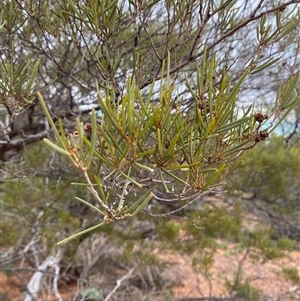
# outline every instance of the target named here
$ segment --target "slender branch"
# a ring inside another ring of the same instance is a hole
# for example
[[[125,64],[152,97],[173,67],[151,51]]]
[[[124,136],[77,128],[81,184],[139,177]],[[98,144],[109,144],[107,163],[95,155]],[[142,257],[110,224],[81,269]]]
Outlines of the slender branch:
[[[261,7],[263,3],[265,0],[260,0],[260,1],[257,5],[253,12],[252,11],[251,17],[255,17],[256,14]]]
[[[131,276],[135,269],[135,267],[131,268],[133,269],[130,269],[128,273],[121,278],[117,280],[117,284],[116,285],[112,290],[106,297],[104,300],[104,301],[108,301],[121,285],[123,281],[131,277]]]
[[[293,131],[288,135],[289,136],[285,138],[286,143],[288,143],[297,132],[297,129],[298,131],[300,121],[300,117],[298,118],[297,118],[294,124],[294,126]]]
[[[5,141],[10,142],[10,139],[7,129],[4,125],[0,119],[0,133],[2,133],[5,140]]]
[[[173,214],[178,212],[192,204],[197,201],[204,196],[208,194],[214,192],[218,192],[213,190],[208,190],[201,193],[196,197],[192,200],[190,201],[186,204],[177,209],[174,210],[167,213],[159,214],[155,214],[147,210],[142,210],[142,212],[146,213],[148,215],[155,217],[169,217]]]
[[[148,31],[146,25],[145,27],[145,22],[144,22],[141,20],[143,28],[145,32],[148,37],[151,44],[153,50],[156,56],[161,63],[162,61],[162,59],[159,54],[156,47],[155,46],[151,36]]]
[[[34,273],[29,282],[27,286],[28,291],[24,295],[23,301],[32,301],[36,300],[37,297],[40,290],[43,274],[47,269],[49,267],[56,265],[60,262],[62,255],[62,251],[60,248],[56,253],[55,255],[51,255],[46,258],[39,267],[39,271]]]
[[[23,138],[13,140],[5,141],[0,141],[0,151],[2,147],[4,150],[5,151],[13,149],[21,149],[24,145],[28,145],[36,142],[39,141],[44,138],[48,137],[50,131],[48,122],[45,119],[45,130],[42,132],[36,134],[32,134]]]
[[[59,276],[60,268],[60,267],[58,263],[56,263],[55,265],[54,263],[55,276],[53,280],[53,287],[54,293],[58,301],[63,301],[63,299],[62,299],[58,289],[58,281],[60,274]]]
[[[85,178],[87,183],[88,183],[88,187],[91,192],[96,199],[102,207],[109,215],[113,217],[114,215],[114,214],[110,209],[103,201],[99,196],[96,190],[95,190],[93,185],[88,175],[88,173],[86,169],[84,169],[83,172],[83,174]]]
[[[292,0],[273,8],[265,11],[256,16],[251,16],[243,22],[238,25],[229,31],[229,32],[222,36],[214,42],[212,44],[208,45],[207,50],[210,50],[220,43],[225,40],[250,23],[259,19],[263,16],[279,10],[281,10],[292,4],[300,3],[299,2],[299,0]],[[170,70],[170,74],[173,74],[177,72],[183,68],[203,55],[205,50],[204,49],[195,55],[188,55],[182,62],[178,64]],[[152,83],[153,79],[154,78],[150,78],[149,80],[145,82],[141,88],[143,88],[147,86]],[[159,80],[163,77],[161,76],[163,75],[159,74],[155,77],[155,80]]]

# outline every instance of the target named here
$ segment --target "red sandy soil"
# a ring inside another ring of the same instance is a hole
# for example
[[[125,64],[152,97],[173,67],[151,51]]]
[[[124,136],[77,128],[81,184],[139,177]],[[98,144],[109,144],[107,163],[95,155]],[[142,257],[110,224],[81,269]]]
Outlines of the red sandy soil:
[[[186,256],[168,256],[170,261],[176,262],[172,269],[173,275],[177,275],[178,279],[182,282],[182,286],[177,286],[173,289],[175,298],[207,296],[211,295],[217,297],[227,297],[226,280],[234,282],[239,262],[241,262],[245,252],[240,253],[236,250],[234,245],[230,245],[226,250],[219,250],[215,256],[213,266],[209,272],[209,278],[206,278],[204,273],[196,273],[191,266],[191,259]],[[282,268],[287,267],[292,267],[297,269],[300,276],[300,251],[294,251],[286,254],[283,258],[266,262],[256,262],[249,259],[249,256],[242,264],[242,269],[241,280],[248,280],[251,285],[261,290],[262,294],[268,296],[273,299],[284,301],[291,301],[289,293],[286,297],[286,293],[296,290],[296,286],[285,278],[282,272]]]
[[[167,260],[170,264],[163,273],[163,277],[170,279],[173,284],[174,299],[186,297],[197,297],[213,295],[213,296],[224,297],[228,294],[225,284],[226,280],[234,281],[234,277],[238,267],[246,251],[238,251],[236,245],[226,243],[226,247],[218,250],[214,257],[214,262],[209,274],[209,278],[205,277],[204,273],[195,272],[191,265],[192,258],[186,255],[170,254],[158,254],[162,259]],[[280,259],[264,262],[253,261],[248,257],[243,261],[241,279],[248,280],[251,285],[259,289],[272,300],[289,301],[299,299],[291,299],[293,294],[290,293],[298,289],[298,295],[300,288],[296,286],[285,278],[281,270],[285,267],[292,267],[297,269],[300,276],[300,251],[292,251]],[[7,277],[4,273],[0,273],[0,286],[1,292],[7,296],[7,299],[1,297],[1,301],[18,301],[22,299],[22,293],[19,280],[14,276]],[[70,299],[78,289],[76,283],[71,283],[66,286],[60,288],[60,293],[62,300],[66,301]],[[38,301],[51,301],[58,300],[54,295],[50,296],[41,296]],[[30,274],[23,278],[29,279]]]

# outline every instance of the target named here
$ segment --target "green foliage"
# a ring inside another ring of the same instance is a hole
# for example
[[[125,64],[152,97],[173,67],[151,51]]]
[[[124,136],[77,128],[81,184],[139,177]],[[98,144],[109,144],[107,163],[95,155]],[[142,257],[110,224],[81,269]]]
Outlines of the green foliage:
[[[12,271],[13,265],[11,263],[7,263],[9,264],[6,264],[3,266],[1,268],[6,277],[8,277],[8,278],[13,276],[14,275]]]
[[[240,116],[235,111],[237,94],[241,85],[251,70],[247,69],[233,86],[230,77],[223,73],[220,90],[211,85],[207,86],[209,99],[204,103],[201,97],[197,96],[212,79],[217,72],[215,56],[208,60],[204,51],[201,70],[197,70],[197,88],[192,89],[187,79],[185,85],[195,99],[193,107],[187,114],[180,103],[174,103],[172,96],[174,87],[170,81],[170,57],[163,63],[162,74],[166,73],[166,79],[160,82],[160,98],[158,106],[150,102],[154,92],[154,81],[147,96],[143,96],[141,90],[137,88],[133,79],[128,78],[126,93],[120,101],[115,102],[115,90],[107,88],[104,96],[97,88],[97,94],[102,117],[101,124],[97,123],[96,111],[92,110],[91,122],[85,126],[77,117],[77,131],[66,137],[62,122],[57,127],[54,123],[42,95],[38,92],[38,98],[56,137],[56,144],[45,138],[45,143],[55,151],[67,157],[84,178],[84,182],[76,185],[85,185],[101,208],[97,208],[82,198],[76,198],[102,215],[104,222],[89,229],[92,230],[107,223],[133,216],[145,208],[150,200],[156,196],[153,192],[158,186],[153,184],[153,178],[160,183],[165,193],[169,193],[176,186],[181,185],[185,194],[179,192],[180,198],[185,196],[196,198],[204,191],[209,190],[219,185],[232,167],[231,161],[235,160],[246,150],[252,148],[259,142],[268,138],[268,131],[258,131],[268,117],[259,113],[253,115],[251,106]],[[281,107],[290,110],[297,100],[292,93],[299,77],[294,77],[285,88],[278,91]],[[130,204],[129,185],[132,192],[139,191],[140,197]],[[119,184],[111,181],[112,177],[117,178]],[[70,238],[75,238],[83,233],[78,233]],[[67,242],[69,238],[60,242]],[[279,116],[277,111],[275,118]]]
[[[59,182],[53,169],[53,178],[43,175],[49,158],[49,152],[40,143],[28,148],[24,164],[17,169],[12,165],[8,170],[12,174],[17,176],[19,180],[10,181],[6,181],[1,184],[2,195],[2,202],[1,206],[2,210],[0,228],[1,234],[1,246],[21,245],[34,237],[41,239],[42,236],[45,247],[50,248],[66,233],[71,233],[81,228],[81,225],[79,212],[72,212],[72,202],[75,202],[75,195],[81,195],[84,189],[80,188],[75,189],[70,186],[70,180],[68,176],[61,177]],[[35,171],[38,165],[41,174],[36,175]],[[25,172],[29,177],[24,177]],[[93,220],[93,214],[89,217]],[[66,188],[61,189],[62,185]],[[55,165],[55,159],[52,158]]]
[[[126,242],[122,241],[122,246],[125,246],[125,251],[123,255],[126,263],[138,265],[140,267],[145,267],[149,266],[153,267],[157,267],[161,270],[166,266],[166,262],[160,259],[159,258],[155,253],[154,255],[151,245],[144,244],[142,243],[140,247],[141,248],[134,249],[134,245],[130,242]],[[121,260],[124,258],[120,258]]]
[[[158,238],[162,240],[162,242],[168,242],[172,244],[174,241],[178,240],[179,236],[180,226],[178,223],[171,221],[166,222],[164,221],[159,221],[157,224],[156,229],[157,227],[157,232]]]
[[[255,123],[258,117],[251,114],[251,109],[247,110],[241,118],[234,114],[236,96],[240,85],[247,74],[249,69],[243,75],[233,90],[229,90],[229,83],[224,74],[223,81],[224,89],[221,94],[217,94],[217,100],[210,99],[209,107],[200,108],[197,102],[190,114],[184,114],[179,106],[175,107],[171,96],[172,87],[167,76],[166,83],[162,81],[160,91],[160,106],[154,106],[149,102],[153,89],[149,94],[147,99],[143,99],[141,93],[135,86],[134,81],[128,80],[127,91],[120,104],[116,105],[110,101],[114,94],[114,90],[108,90],[104,98],[98,93],[99,105],[103,115],[101,124],[96,124],[96,114],[93,109],[91,122],[87,127],[77,118],[77,130],[75,135],[66,136],[61,121],[58,129],[53,122],[42,96],[38,95],[41,104],[56,136],[57,144],[46,139],[45,141],[52,149],[69,158],[71,162],[83,176],[86,182],[78,185],[86,185],[88,189],[100,206],[100,210],[84,200],[77,198],[81,202],[91,207],[104,216],[104,222],[109,223],[113,221],[135,215],[140,212],[155,195],[152,191],[156,188],[153,184],[152,177],[157,178],[166,192],[170,193],[169,182],[178,183],[195,198],[203,191],[211,189],[219,184],[229,171],[231,161],[238,157],[241,153],[255,145],[259,140],[268,137],[258,138]],[[125,197],[128,193],[129,183],[133,192],[137,189],[142,192],[147,183],[141,178],[144,173],[148,182],[148,188],[139,199],[128,205]],[[207,63],[207,70],[203,69],[197,76],[203,76],[203,70],[209,76],[213,76],[213,60],[210,65]],[[110,197],[112,193],[116,195],[116,190],[120,190],[120,197],[116,200]],[[117,178],[122,185],[111,183],[111,177]],[[211,94],[219,93],[211,86]],[[203,81],[199,81],[198,91],[200,91]],[[137,97],[139,109],[134,105]],[[102,223],[90,229],[91,230],[104,224]],[[102,175],[102,170],[106,171],[106,176]],[[69,238],[73,238],[83,233],[79,233]],[[169,60],[166,69],[169,73]],[[203,60],[204,67],[207,61]],[[197,92],[190,90],[191,94]],[[106,187],[112,186],[113,190]]]
[[[185,117],[179,108],[173,113],[169,82],[161,91],[161,107],[156,107],[139,98],[141,108],[138,112],[134,107],[134,100],[136,96],[140,97],[139,91],[128,80],[127,93],[119,106],[112,105],[108,94],[104,100],[98,91],[99,105],[104,115],[101,125],[97,125],[95,112],[93,110],[90,134],[87,133],[82,123],[78,119],[76,136],[66,137],[61,129],[60,135],[52,120],[40,95],[39,98],[51,124],[57,139],[57,146],[46,139],[47,144],[55,150],[67,156],[78,170],[84,175],[87,187],[101,206],[101,212],[95,208],[99,213],[104,215],[104,220],[108,222],[134,215],[143,209],[152,197],[154,186],[146,191],[141,198],[131,205],[125,203],[125,195],[129,184],[141,189],[144,185],[136,179],[138,170],[145,173],[159,176],[162,184],[168,193],[167,182],[171,179],[199,191],[209,189],[215,186],[227,172],[226,163],[239,149],[247,147],[242,137],[233,139],[236,127],[240,131],[250,124],[254,125],[253,116],[245,116],[231,126],[227,125],[228,118],[221,118],[217,128],[215,116],[202,115],[196,105],[193,117],[189,115]],[[112,176],[123,182],[121,196],[114,209],[108,201],[111,191],[107,191],[105,180]],[[235,96],[224,93],[224,97],[229,97],[230,110],[234,109]],[[109,170],[109,175],[105,177],[98,175],[102,168]],[[218,157],[207,160],[208,153],[218,153]],[[187,125],[197,118],[198,122],[187,131]],[[223,104],[218,108],[216,103],[215,108],[216,112],[223,112],[224,108]],[[232,137],[232,143],[223,142],[224,137]],[[230,136],[226,136],[224,132],[231,132]],[[248,141],[249,145],[253,142],[251,137]],[[178,176],[178,171],[186,171]]]
[[[108,233],[113,241],[119,234],[118,241],[124,247],[123,260],[129,264],[163,265],[153,253],[152,244],[135,248],[140,239],[130,224],[126,224],[127,232],[118,231],[109,224],[119,220],[132,219],[141,212],[156,216],[170,217],[179,214],[185,218],[182,228],[173,220],[157,222],[157,238],[167,248],[193,255],[194,270],[209,272],[217,246],[216,239],[237,242],[239,250],[251,249],[253,258],[271,259],[280,256],[283,250],[291,250],[295,242],[284,238],[276,242],[271,239],[273,232],[259,229],[251,232],[242,229],[242,208],[237,205],[231,210],[207,207],[200,211],[188,210],[207,192],[222,184],[239,162],[235,162],[245,151],[249,152],[242,169],[232,176],[233,182],[255,192],[261,200],[268,199],[272,210],[280,215],[291,214],[296,221],[299,215],[294,209],[297,202],[297,187],[300,174],[296,167],[299,153],[299,144],[287,149],[273,139],[268,143],[262,144],[299,101],[297,90],[299,75],[284,78],[285,86],[280,84],[272,106],[255,113],[254,105],[237,109],[241,91],[259,79],[257,75],[275,66],[287,68],[280,63],[285,51],[273,52],[286,35],[294,44],[299,18],[295,3],[282,4],[261,4],[253,11],[252,3],[240,6],[239,1],[110,1],[78,0],[52,1],[0,1],[0,34],[3,51],[0,62],[0,102],[8,113],[1,117],[0,146],[0,160],[4,160],[6,152],[26,147],[26,157],[21,166],[7,163],[4,169],[14,177],[6,177],[2,187],[1,246],[23,246],[37,236],[46,253],[59,240],[63,242],[74,239],[68,246],[63,259],[70,262],[80,240],[99,227]],[[247,283],[239,286],[237,290],[241,297],[255,300],[255,291]],[[91,300],[102,299],[91,287],[88,291]],[[46,148],[40,144],[27,147],[46,136]],[[45,113],[55,137],[49,132],[47,122],[42,125]],[[1,124],[8,119],[9,136]],[[22,114],[28,117],[28,125],[18,119]],[[247,51],[251,41],[256,27],[256,38]],[[250,39],[243,38],[245,33],[250,34]],[[81,117],[73,120],[74,113]],[[75,131],[69,131],[75,125]]]
[[[95,211],[103,221],[70,237],[74,238],[114,221],[131,217],[144,210],[151,200],[161,198],[156,192],[158,187],[162,188],[159,193],[170,194],[180,183],[184,188],[176,197],[184,206],[196,199],[204,192],[221,184],[233,167],[229,162],[234,161],[244,152],[266,138],[287,115],[299,99],[296,90],[298,75],[292,77],[278,88],[275,104],[269,116],[260,121],[252,105],[237,112],[237,102],[240,89],[249,78],[278,63],[280,58],[271,54],[266,55],[263,51],[277,42],[294,30],[298,23],[296,9],[292,4],[288,14],[282,14],[282,7],[272,7],[266,13],[266,7],[256,8],[263,11],[257,18],[247,16],[238,5],[238,1],[214,3],[209,1],[203,5],[191,0],[183,3],[159,1],[138,3],[131,1],[126,5],[117,1],[87,1],[69,0],[62,3],[50,0],[43,3],[20,3],[1,1],[1,7],[4,14],[1,33],[7,42],[0,64],[3,75],[0,82],[3,91],[0,102],[7,107],[9,118],[29,106],[41,115],[41,107],[33,100],[36,91],[41,106],[55,135],[55,139],[45,139],[45,143],[58,153],[67,157],[84,179],[75,185],[85,186],[90,193],[88,198],[77,196],[77,200]],[[235,33],[245,31],[249,23],[255,24],[257,34],[253,51],[238,70],[230,70],[236,64],[227,61],[230,52],[220,55],[219,50],[229,37],[233,37]],[[89,124],[76,118],[76,131],[68,136],[65,123],[74,107],[83,110],[83,105],[93,109]],[[267,129],[265,121],[273,117],[271,126]],[[161,12],[161,6],[166,7],[167,20]],[[44,134],[28,141],[34,141],[44,138]],[[74,91],[78,91],[79,98],[73,99]],[[102,119],[101,124],[96,120],[100,114]],[[199,11],[200,21],[193,11]],[[49,84],[53,89],[45,91]]]
[[[155,77],[156,81],[160,76],[161,63],[168,55],[169,50],[172,63],[170,67],[174,74],[178,65],[182,64],[182,69],[189,74],[193,73],[198,65],[197,59],[205,53],[204,42],[214,37],[216,42],[209,44],[208,51],[226,45],[224,41],[226,36],[232,37],[236,32],[246,33],[250,28],[246,26],[257,20],[243,14],[243,9],[236,0],[216,3],[208,2],[199,7],[199,2],[191,0],[183,2],[161,0],[139,3],[131,1],[126,5],[117,1],[90,1],[68,0],[60,3],[50,0],[39,3],[27,2],[20,4],[16,2],[3,0],[1,4],[1,11],[5,12],[0,27],[9,53],[0,64],[3,77],[0,83],[4,92],[2,100],[8,104],[12,99],[20,105],[26,100],[32,101],[32,94],[38,86],[40,90],[45,75],[52,86],[53,82],[60,83],[65,74],[70,75],[71,82],[79,87],[77,80],[80,79],[82,85],[81,92],[86,95],[96,79],[103,89],[109,83],[119,92],[120,81],[124,81],[124,74],[130,69],[140,88],[148,86]],[[280,9],[273,8],[273,12],[262,14],[267,9],[263,6],[258,10],[261,15],[256,25],[256,38],[254,45],[258,47],[256,56],[252,52],[251,73],[255,74],[278,62],[278,56],[266,55],[263,51],[269,46],[277,43],[285,36],[292,32],[298,24],[296,17],[292,17],[296,10],[292,5],[289,13],[283,14]],[[47,39],[51,39],[51,56],[40,51],[38,61],[33,49],[40,49],[48,43]],[[147,26],[140,20],[135,16],[142,10],[147,18]],[[199,10],[202,17],[207,13],[201,26],[194,12]],[[166,8],[166,15],[170,14],[167,21],[160,7]],[[244,17],[248,21],[241,27],[241,21]],[[34,45],[29,44],[30,39],[39,42]],[[24,47],[24,51],[19,50],[20,45]],[[153,16],[148,13],[154,11]],[[182,28],[189,28],[188,32]],[[230,60],[232,54],[228,54]],[[253,27],[252,36],[255,31]]]
[[[296,244],[297,246],[297,242],[296,240],[292,240],[285,237],[281,238],[277,241],[277,246],[280,250],[284,250],[289,251],[295,250]]]
[[[41,222],[41,234],[51,246],[62,233],[60,230],[71,231],[80,227],[79,219],[64,210],[62,204],[57,203],[57,200],[62,200],[67,199],[71,196],[69,191],[58,190],[54,191],[49,187],[48,190],[45,186],[46,179],[41,178],[27,179],[22,182],[8,182],[3,185],[3,203],[2,207],[5,212],[11,212],[11,214],[2,214],[1,232],[5,233],[5,238],[1,243],[11,245],[21,240],[25,242],[31,235],[31,228],[35,229],[37,220]],[[49,181],[49,186],[54,185],[53,181]],[[20,237],[19,230],[21,227],[23,230]],[[45,202],[48,206],[45,209]]]
[[[239,298],[242,298],[242,300],[249,301],[259,301],[260,299],[261,291],[258,289],[249,284],[249,283],[247,280],[245,283],[241,283],[235,287],[236,296]]]
[[[174,293],[172,289],[167,289],[169,290],[164,291],[163,295],[164,297],[164,301],[170,301],[174,300]]]
[[[292,251],[296,245],[296,241],[287,239],[288,238],[283,238],[279,240],[272,239],[274,230],[270,229],[261,228],[257,227],[255,230],[250,232],[246,231],[242,231],[239,240],[240,244],[245,248],[251,248],[251,252],[249,254],[250,258],[258,261],[262,260],[264,261],[271,260],[282,257],[286,251]]]
[[[273,136],[268,141],[259,145],[253,149],[248,151],[246,156],[243,159],[243,163],[231,178],[229,178],[229,184],[235,187],[240,187],[255,192],[257,197],[262,199],[281,200],[286,204],[288,203],[282,199],[290,199],[298,197],[294,194],[296,193],[300,177],[300,172],[298,167],[300,163],[299,154],[299,146],[292,146],[290,147],[284,142],[283,137]]]
[[[299,157],[300,151],[299,145],[295,144],[289,145],[284,141],[283,137],[274,135],[266,142],[261,144],[249,151],[243,159],[242,165],[231,175],[227,179],[227,183],[228,191],[240,190],[253,193],[255,197],[255,202],[261,211],[269,212],[273,219],[274,217],[273,226],[284,227],[280,225],[281,220],[285,220],[296,229],[300,216],[299,210],[295,210],[299,203],[300,173],[299,167],[300,161]],[[251,201],[249,201],[249,208],[251,208]]]
[[[282,272],[285,278],[289,280],[295,285],[299,285],[300,283],[300,278],[299,273],[297,268],[291,267],[284,267],[282,270]]]
[[[195,272],[200,273],[206,273],[206,275],[209,275],[210,268],[211,268],[214,262],[214,257],[215,249],[211,248],[207,249],[198,250],[197,255],[194,255],[192,259],[192,266]]]
[[[203,210],[199,212],[194,212],[191,219],[195,223],[187,223],[185,229],[190,233],[194,235],[200,239],[204,235],[214,238],[233,240],[234,241],[238,239],[238,236],[241,229],[242,216],[241,215],[242,213],[239,205],[236,205],[233,211],[229,211],[222,207],[211,208],[207,207]]]
[[[253,230],[248,230],[243,227],[242,222],[243,211],[241,209],[240,205],[236,205],[234,210],[227,210],[223,207],[207,208],[199,212],[192,212],[192,222],[179,223],[175,221],[170,221],[162,226],[158,223],[157,228],[158,234],[157,238],[165,248],[182,253],[192,254],[195,268],[198,269],[207,267],[207,271],[213,262],[213,255],[219,247],[224,248],[223,244],[227,242],[235,242],[239,251],[249,250],[249,257],[254,260],[263,261],[272,260],[283,256],[285,252],[294,250],[297,241],[286,238],[282,238],[278,240],[273,240],[273,229],[269,230],[262,226],[258,226]],[[224,243],[218,244],[216,239],[221,239]],[[182,226],[181,230],[178,225]]]
[[[103,300],[102,292],[97,289],[93,287],[88,287],[90,288],[83,289],[80,293],[83,299],[81,300],[88,301],[99,301]]]

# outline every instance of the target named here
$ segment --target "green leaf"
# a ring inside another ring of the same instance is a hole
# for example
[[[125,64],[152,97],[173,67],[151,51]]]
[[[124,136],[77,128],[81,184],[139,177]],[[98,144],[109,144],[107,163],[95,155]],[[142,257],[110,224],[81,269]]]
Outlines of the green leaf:
[[[265,69],[273,65],[278,62],[281,58],[281,57],[277,58],[271,58],[266,62],[260,66],[256,67],[251,73],[251,74],[255,74],[260,72]]]
[[[123,213],[123,214],[127,214],[128,213],[132,215],[132,216],[135,215],[141,211],[148,203],[151,200],[152,196],[152,192],[155,187],[153,187],[150,189],[143,195],[132,205],[124,212]],[[119,216],[120,213],[116,215]]]
[[[115,25],[115,24],[118,14],[117,10],[118,6],[117,5],[117,1],[113,1],[114,3],[114,5],[111,13],[109,17],[108,23],[108,27],[111,33],[112,31],[113,33],[113,29]]]
[[[96,143],[96,139],[97,133],[96,135],[97,130],[97,126],[95,109],[93,108],[91,113],[92,125],[90,140],[91,142],[89,148],[90,148],[88,153],[87,160],[87,164],[89,167],[92,161],[95,148]]]
[[[66,243],[73,239],[74,239],[87,233],[95,230],[102,226],[103,226],[107,223],[105,222],[103,222],[94,226],[79,232],[65,239],[64,239],[57,243],[58,246]]]
[[[235,121],[224,125],[219,127],[216,129],[216,133],[219,133],[226,132],[230,131],[239,126],[246,123],[250,120],[254,118],[254,115],[249,116],[243,117]]]
[[[71,154],[67,151],[66,150],[61,148],[55,144],[51,142],[51,141],[46,138],[44,138],[43,141],[51,148],[59,153],[60,153],[67,156],[71,157]]]
[[[40,92],[37,92],[37,95],[40,102],[42,108],[53,131],[55,135],[57,140],[59,141],[59,145],[61,146],[65,145],[64,144],[60,135],[54,123],[50,114],[43,98]]]
[[[93,205],[90,203],[78,197],[75,197],[78,201],[82,203],[91,208],[91,209],[96,211],[102,215],[105,216],[105,213],[98,208]]]
[[[32,89],[33,82],[36,77],[38,70],[40,62],[40,60],[38,59],[35,64],[33,69],[29,80],[27,84],[27,88],[25,92],[26,94],[30,94],[29,93]]]

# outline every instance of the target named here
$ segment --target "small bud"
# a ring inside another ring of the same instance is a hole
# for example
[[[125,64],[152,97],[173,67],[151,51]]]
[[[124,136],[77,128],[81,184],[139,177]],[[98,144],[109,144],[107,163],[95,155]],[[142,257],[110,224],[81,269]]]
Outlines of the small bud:
[[[269,135],[267,131],[260,131],[255,138],[255,142],[257,143],[261,141],[265,141],[267,137],[268,139]]]
[[[92,124],[90,123],[86,123],[84,126],[84,130],[87,137],[89,139],[91,138],[92,128]]]
[[[261,140],[266,140],[264,139],[268,138],[269,135],[268,132],[264,131],[261,131],[259,135],[260,135]]]
[[[255,116],[255,120],[260,123],[262,123],[265,119],[263,114],[261,113],[257,113]]]

